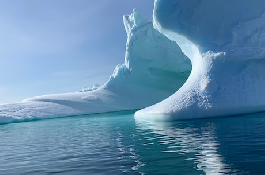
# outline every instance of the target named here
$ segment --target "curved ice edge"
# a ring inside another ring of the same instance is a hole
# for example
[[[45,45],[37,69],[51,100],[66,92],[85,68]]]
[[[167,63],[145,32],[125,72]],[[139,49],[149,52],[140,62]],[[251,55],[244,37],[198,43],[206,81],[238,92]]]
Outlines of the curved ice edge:
[[[252,43],[246,43],[244,50],[240,45],[232,43],[230,49],[221,47],[216,49],[212,49],[206,45],[198,45],[196,41],[196,36],[192,35],[188,31],[182,30],[176,27],[180,18],[176,17],[168,18],[171,13],[164,13],[168,7],[174,7],[185,11],[193,10],[189,6],[185,6],[185,0],[168,1],[156,0],[153,17],[154,19],[154,25],[160,32],[179,45],[184,54],[188,56],[192,63],[192,72],[187,80],[181,88],[168,98],[156,104],[136,112],[135,118],[147,118],[150,120],[161,120],[165,121],[220,117],[237,115],[261,112],[265,111],[265,92],[260,88],[265,86],[265,81],[262,76],[265,74],[265,60],[264,49],[259,45],[263,40],[259,37]],[[246,36],[244,35],[253,30],[246,27],[249,21],[245,21],[245,27],[241,26],[242,30],[236,31],[232,30],[233,26],[231,28],[232,32],[243,34],[238,36],[238,41]],[[254,26],[260,29],[257,33],[263,35],[265,28],[257,22]],[[257,18],[258,22],[264,20],[265,14]],[[214,36],[221,36],[218,29]],[[186,21],[185,25],[189,27],[192,23]],[[198,31],[204,32],[204,28],[198,28]],[[179,5],[173,6],[176,1],[184,3],[175,3]],[[250,13],[250,18],[256,19],[255,15],[251,17]],[[256,52],[255,49],[261,50],[261,52]],[[239,52],[232,52],[231,49],[237,51]],[[171,11],[176,13],[176,10]],[[213,19],[216,16],[212,15]],[[245,52],[246,48],[248,52]]]
[[[243,114],[260,112],[265,111],[265,93],[260,87],[264,87],[265,81],[262,76],[265,74],[265,59],[260,59],[240,60],[224,53],[218,53],[208,52],[197,58],[197,61],[193,63],[193,69],[190,76],[184,85],[176,92],[168,98],[156,104],[136,112],[135,117],[144,117],[151,116],[149,120],[180,120],[202,118],[209,118],[216,117],[231,116]]]
[[[132,110],[128,110],[114,111],[99,113],[76,114],[72,115],[61,115],[49,117],[36,117],[20,119],[12,119],[11,121],[9,117],[1,117],[0,118],[0,125],[3,125],[15,123],[36,122],[34,121],[37,121],[50,120],[64,118],[82,117],[90,117],[88,118],[95,117],[106,117],[104,116],[110,117],[118,115],[123,115],[134,114],[138,109],[134,109]],[[8,119],[6,120],[4,120],[4,118]]]

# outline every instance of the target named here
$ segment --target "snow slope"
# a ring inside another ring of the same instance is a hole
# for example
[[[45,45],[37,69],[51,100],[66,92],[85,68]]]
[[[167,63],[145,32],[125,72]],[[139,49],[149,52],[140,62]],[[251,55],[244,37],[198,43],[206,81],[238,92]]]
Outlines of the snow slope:
[[[126,46],[125,63],[116,67],[114,72],[107,83],[97,90],[92,91],[71,93],[40,96],[24,100],[20,103],[4,105],[0,106],[0,123],[4,123],[29,120],[34,120],[40,118],[48,118],[73,115],[107,112],[114,111],[138,109],[154,104],[166,98],[179,89],[186,80],[190,73],[191,69],[191,65],[190,61],[182,52],[178,45],[163,35],[153,28],[153,24],[144,18],[135,9],[132,14],[123,17],[125,28],[128,36]]]
[[[192,71],[189,78],[179,90],[168,98],[154,105],[136,112],[135,116],[138,117],[156,120],[172,120],[198,118],[215,117],[265,111],[265,92],[263,89],[265,82],[265,1],[261,0],[201,0],[156,0],[154,12],[154,25],[158,30],[172,40],[178,43],[183,52],[188,56],[192,63]]]

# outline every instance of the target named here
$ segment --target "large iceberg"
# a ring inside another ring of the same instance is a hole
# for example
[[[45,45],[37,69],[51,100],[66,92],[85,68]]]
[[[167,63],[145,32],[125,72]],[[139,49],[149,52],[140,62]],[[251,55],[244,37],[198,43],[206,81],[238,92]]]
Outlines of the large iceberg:
[[[211,117],[215,117],[265,111],[265,91],[261,88],[265,86],[265,80],[263,76],[265,75],[265,1],[263,0],[194,0],[156,0],[154,12],[154,25],[159,31],[179,45],[183,52],[192,61],[192,71],[189,78],[179,90],[168,98],[159,103],[136,112],[136,117],[148,118],[156,120],[170,120]]]
[[[27,99],[19,103],[0,106],[0,123],[41,118],[57,117],[71,115],[98,113],[114,111],[141,109],[134,114],[138,119],[169,120],[215,117],[265,111],[265,92],[262,87],[265,86],[265,47],[265,0],[259,0],[155,0],[153,23],[148,21],[135,10],[132,14],[123,17],[124,24],[127,34],[126,52],[124,64],[118,65],[107,83],[95,90],[75,93],[48,95]]]
[[[153,23],[147,20],[135,10],[132,14],[123,17],[125,28],[127,33],[127,37],[125,63],[117,66],[113,74],[105,85],[93,91],[70,93],[64,94],[46,95],[27,99],[19,103],[4,105],[0,106],[0,123],[4,123],[29,120],[33,120],[41,118],[48,118],[84,114],[98,113],[115,111],[140,109],[154,104],[168,97],[181,87],[188,77],[191,71],[191,62],[183,53],[178,45],[153,28]]]

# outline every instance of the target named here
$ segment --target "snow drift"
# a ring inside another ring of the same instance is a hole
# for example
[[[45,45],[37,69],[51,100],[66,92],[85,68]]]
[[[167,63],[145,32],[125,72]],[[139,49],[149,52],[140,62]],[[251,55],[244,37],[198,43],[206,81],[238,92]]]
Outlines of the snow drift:
[[[98,89],[91,91],[41,96],[27,99],[19,103],[0,106],[0,123],[5,123],[17,121],[32,120],[40,118],[50,118],[64,116],[83,114],[98,113],[115,111],[140,109],[156,103],[168,97],[180,88],[189,76],[191,69],[191,65],[190,61],[183,53],[177,44],[169,39],[153,28],[153,24],[144,18],[135,9],[132,14],[123,17],[124,25],[127,33],[127,37],[125,63],[116,67],[114,72],[107,83]]]
[[[175,93],[168,98],[159,103],[136,112],[136,117],[146,118],[156,120],[170,120],[213,117],[232,115],[265,111],[265,91],[261,88],[265,86],[265,45],[265,1],[261,0],[222,0],[200,0],[196,1],[178,0],[156,0],[154,12],[154,25],[159,31],[172,40],[178,43],[183,52],[188,56],[192,63],[192,71],[186,83]]]

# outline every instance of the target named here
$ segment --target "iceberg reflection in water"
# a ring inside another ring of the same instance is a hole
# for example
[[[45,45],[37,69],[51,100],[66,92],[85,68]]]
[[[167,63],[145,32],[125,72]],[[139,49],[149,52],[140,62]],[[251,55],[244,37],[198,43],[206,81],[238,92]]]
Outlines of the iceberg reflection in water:
[[[206,174],[254,174],[265,173],[265,169],[263,165],[265,164],[265,113],[259,113],[227,118],[206,119],[189,121],[167,122],[153,122],[145,120],[140,120],[141,118],[136,117],[136,123],[137,129],[144,133],[152,134],[152,136],[147,139],[156,138],[156,142],[160,145],[164,145],[164,147],[160,154],[155,154],[159,157],[156,159],[163,159],[164,155],[162,153],[167,153],[174,157],[183,157],[178,170],[172,168],[170,172],[179,171],[180,174],[191,174],[191,169],[182,170],[184,166],[187,166],[184,161],[191,161],[195,165],[192,167],[198,171],[202,171]],[[175,161],[175,168],[179,162]],[[157,167],[157,172],[162,167]],[[146,143],[150,145],[154,143]],[[171,168],[169,165],[167,169]]]
[[[196,170],[201,170],[207,174],[219,174],[228,173],[232,171],[230,166],[226,164],[224,158],[218,152],[218,148],[220,145],[217,140],[216,131],[216,126],[211,122],[201,125],[202,124],[197,125],[192,122],[189,125],[189,122],[169,123],[139,121],[138,117],[136,121],[137,128],[148,131],[155,134],[159,144],[164,145],[166,149],[161,151],[163,153],[169,153],[174,154],[181,156],[184,161],[193,161]],[[190,173],[189,171],[185,173]],[[184,126],[187,125],[187,127]]]
[[[142,118],[134,118],[133,112],[121,112],[91,115],[85,115],[73,117],[42,120],[31,122],[13,123],[4,125],[0,125],[0,174],[57,174],[139,174],[143,173],[148,174],[204,174],[265,174],[265,150],[265,113],[234,117],[205,119],[188,121],[164,122],[147,122],[142,120]]]

